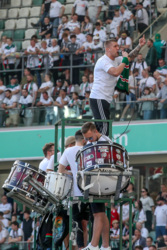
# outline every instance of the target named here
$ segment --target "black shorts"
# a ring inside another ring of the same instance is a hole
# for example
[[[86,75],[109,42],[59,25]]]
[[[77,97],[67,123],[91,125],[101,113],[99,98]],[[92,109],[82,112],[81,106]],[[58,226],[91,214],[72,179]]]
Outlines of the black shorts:
[[[105,212],[105,204],[103,203],[92,203],[90,204],[93,215],[95,213]]]
[[[83,220],[87,220],[88,222],[89,218],[89,203],[81,203],[80,207],[78,206],[78,202],[77,204],[73,204],[72,210],[73,218],[74,221]]]

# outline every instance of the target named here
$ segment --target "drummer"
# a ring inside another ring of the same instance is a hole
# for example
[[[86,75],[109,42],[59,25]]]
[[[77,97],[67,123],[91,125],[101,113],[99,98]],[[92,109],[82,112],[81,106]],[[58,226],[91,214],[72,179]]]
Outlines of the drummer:
[[[70,136],[66,138],[65,143],[65,148],[72,147],[75,145],[75,136]],[[47,166],[46,172],[53,171],[54,171],[54,153],[51,157],[49,162]],[[61,157],[61,152],[58,152],[57,155],[57,161],[58,163]]]
[[[82,196],[82,194],[77,185],[76,179],[77,169],[76,161],[75,160],[77,152],[85,145],[85,141],[81,132],[81,130],[80,130],[75,133],[75,138],[76,142],[75,146],[65,149],[65,150],[59,161],[59,165],[58,170],[59,173],[71,174],[72,171],[73,177],[73,196]],[[73,220],[77,222],[80,230],[77,230],[77,244],[79,249],[81,249],[85,246],[84,242],[88,242],[84,238],[84,236],[87,237],[87,223],[89,219],[89,211],[88,209],[89,205],[88,203],[84,203],[78,204],[78,202],[74,203],[76,204],[73,203],[73,207],[72,211],[73,215]],[[66,168],[69,164],[71,168],[71,172],[69,172]]]
[[[91,204],[91,208],[93,215],[94,219],[93,228],[92,240],[86,248],[83,249],[88,250],[97,250],[99,249],[98,244],[99,244],[100,236],[102,236],[102,245],[100,249],[103,250],[109,250],[111,249],[109,245],[109,222],[107,217],[105,213],[105,204],[103,203],[93,203]],[[87,143],[91,143],[97,141],[107,141],[111,143],[112,143],[111,139],[105,135],[100,134],[97,130],[95,124],[91,122],[87,122],[83,125],[81,130],[85,140]]]
[[[51,157],[54,153],[54,143],[46,143],[42,149],[43,149],[43,151],[45,158],[41,161],[39,165],[39,169],[46,172],[47,166]]]

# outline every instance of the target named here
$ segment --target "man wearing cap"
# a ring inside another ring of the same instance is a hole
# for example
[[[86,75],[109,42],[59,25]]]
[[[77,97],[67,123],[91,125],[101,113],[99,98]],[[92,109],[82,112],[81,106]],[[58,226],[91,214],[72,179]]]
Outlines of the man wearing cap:
[[[74,136],[70,136],[66,138],[65,143],[65,148],[73,147],[74,146],[76,141],[75,142],[75,138]],[[46,171],[48,172],[49,171],[54,171],[54,153],[50,158],[49,163],[48,163]],[[61,156],[61,152],[58,152],[57,155],[57,162],[59,162]]]
[[[85,141],[83,136],[81,130],[80,130],[75,133],[75,138],[76,142],[75,146],[66,149],[60,159],[59,163],[58,172],[61,173],[70,174],[69,172],[66,168],[69,164],[70,166],[73,177],[73,196],[75,197],[79,196],[83,196],[77,185],[77,165],[75,160],[77,152],[85,145]],[[73,204],[73,210],[72,208],[73,214],[73,220],[77,222],[80,230],[77,231],[77,242],[78,248],[82,249],[85,245],[84,235],[87,234],[87,222],[89,218],[89,214],[87,209],[89,205],[88,203],[82,203],[80,204],[77,202]]]
[[[116,39],[112,38],[105,42],[105,53],[96,63],[94,70],[94,79],[93,86],[91,90],[90,99],[90,103],[94,118],[97,119],[110,120],[110,103],[112,102],[114,93],[118,78],[122,73],[125,67],[129,63],[128,58],[130,60],[137,56],[141,48],[145,43],[145,39],[144,37],[139,40],[139,45],[135,49],[131,51],[129,56],[127,52],[122,51],[122,57],[119,57],[119,46]],[[109,128],[108,123],[102,122],[98,122],[96,125],[100,133],[107,135],[109,134]]]
[[[7,85],[6,89],[10,89],[12,92],[12,96],[15,96],[17,100],[17,102],[20,98],[20,94],[21,88],[17,81],[18,81],[17,78],[17,76],[12,76],[10,80],[10,84],[8,85]]]
[[[157,201],[157,206],[154,213],[154,222],[153,226],[152,224],[152,228],[154,228],[154,225],[155,224],[156,225],[155,230],[156,228],[156,238],[158,241],[159,237],[163,236],[165,241],[167,240],[167,205],[165,203],[165,199],[162,197],[160,197]]]

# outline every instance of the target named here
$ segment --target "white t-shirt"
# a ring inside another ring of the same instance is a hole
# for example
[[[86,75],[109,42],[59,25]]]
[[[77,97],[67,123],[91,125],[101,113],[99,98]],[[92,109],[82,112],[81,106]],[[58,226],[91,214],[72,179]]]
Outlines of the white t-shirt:
[[[4,98],[3,103],[7,105],[7,106],[11,106],[14,104],[12,103],[17,103],[18,102],[16,97],[14,96],[13,95],[10,99],[5,97],[5,100]],[[10,115],[11,114],[17,114],[18,112],[17,108],[13,108],[15,109],[12,108],[10,109],[8,109]]]
[[[129,49],[132,49],[132,41],[130,37],[126,37],[126,39],[119,38],[118,41],[118,45],[121,45],[119,46],[124,45],[129,45]]]
[[[12,205],[9,203],[5,203],[7,204],[0,204],[0,211],[2,211],[4,213],[4,212],[9,210],[10,212],[8,214],[4,214],[3,216],[4,218],[9,219],[11,218]]]
[[[42,102],[44,104],[49,104],[51,101],[53,104],[53,98],[52,97],[48,97],[48,99],[47,100],[43,98],[43,95],[41,95],[40,98],[40,102]]]
[[[100,39],[100,41],[105,42],[107,39],[106,31],[103,29],[99,30],[95,29],[93,33],[94,36],[98,34]]]
[[[146,86],[150,88],[154,86],[153,85],[157,84],[156,83],[154,78],[150,76],[147,78],[142,78],[144,79],[140,80],[140,83],[139,88],[142,89],[144,88],[142,87],[146,87]]]
[[[0,220],[3,224],[5,228],[8,228],[9,226],[9,220],[5,218]]]
[[[24,105],[31,104],[33,101],[33,99],[31,95],[27,95],[27,96],[25,99],[24,96],[21,96],[19,102],[19,104],[26,104]]]
[[[93,42],[86,42],[88,41],[84,42],[82,46],[84,46],[85,50],[88,50],[86,49],[91,48],[92,50]]]
[[[156,217],[156,226],[166,226],[167,224],[167,205],[165,204],[161,206],[157,206],[155,210],[154,214]]]
[[[129,217],[129,204],[125,205],[123,205],[122,208],[122,220],[124,221],[128,219]],[[132,205],[132,214],[134,212],[134,208]],[[120,207],[118,207],[118,212],[120,215]]]
[[[62,4],[60,2],[56,1],[57,2],[52,2],[50,6],[50,10],[49,14],[50,18],[52,18],[59,17],[61,6],[62,8]]]
[[[76,8],[75,13],[78,15],[85,16],[86,14],[86,10],[88,7],[88,1],[82,0],[77,0],[75,1],[73,6]]]
[[[130,75],[129,78],[129,87],[133,87],[137,86],[137,82],[136,78],[132,75]],[[135,94],[135,89],[129,89],[131,93]]]
[[[100,58],[99,58],[95,66],[94,71],[94,81],[90,96],[90,98],[98,99],[102,99],[105,100],[110,103],[113,99],[114,90],[117,82],[117,77],[113,76],[108,73],[107,73],[109,69],[113,67],[117,67],[122,61],[122,57],[118,57],[114,60],[112,60],[106,55],[104,55]]]
[[[52,155],[50,159],[46,169],[49,170],[53,170],[54,172],[54,155]],[[61,152],[58,152],[57,155],[57,161],[58,163],[61,157]]]
[[[18,90],[20,91],[16,94],[11,95],[14,96],[15,96],[18,101],[20,97],[21,86],[18,84],[14,85],[9,85],[5,88],[8,90],[11,90],[13,92],[17,90]]]
[[[151,5],[151,1],[149,0],[144,0],[143,3],[143,7],[146,8],[146,7]]]
[[[122,15],[123,21],[124,22],[126,22],[126,28],[128,28],[128,21],[126,20],[129,20],[132,14],[132,12],[128,10],[125,10],[124,14]],[[131,26],[134,26],[134,21],[132,18],[129,22],[130,27]]]
[[[167,69],[165,68],[161,68],[163,69],[156,69],[156,71],[157,71],[161,74],[167,75]]]
[[[147,25],[148,25],[148,15],[147,11],[143,8],[141,9],[140,9],[136,12],[136,16],[138,19],[138,23],[143,23]]]
[[[138,222],[142,222],[147,220],[146,217],[146,215],[143,209],[142,209],[139,214]]]
[[[136,62],[136,64],[134,61],[131,67],[131,71],[133,71],[134,68],[137,68],[139,70],[138,77],[137,75],[136,79],[142,79],[143,77],[142,78],[142,73],[143,69],[144,69],[148,68],[147,64],[144,60],[142,64],[142,62],[140,63]]]
[[[6,239],[4,243],[7,243],[8,239],[9,232],[8,234],[8,232],[4,227],[0,233],[0,242],[4,237]],[[6,247],[2,249],[8,249]]]
[[[142,228],[141,231],[141,236],[145,238],[147,238],[149,236],[149,232],[148,232],[147,228]]]
[[[145,198],[141,197],[140,200],[142,203],[144,212],[148,211],[152,211],[151,207],[155,206],[154,205],[154,202],[152,198],[148,196]]]
[[[40,163],[39,165],[39,169],[46,172],[46,171],[49,161],[50,160],[45,157]]]
[[[110,24],[110,28],[111,36],[117,37],[118,35],[118,29],[117,29],[119,25],[118,22],[113,19],[111,23]]]
[[[28,55],[27,66],[27,67],[32,68],[33,67],[37,67],[39,64],[39,59],[38,55],[36,56],[34,55],[30,56],[32,55]],[[36,52],[36,48],[39,48],[37,44],[36,43],[34,47],[30,46],[32,45],[28,46],[27,51],[28,52]]]
[[[96,16],[98,12],[98,7],[101,7],[102,5],[100,1],[101,0],[95,0],[91,1],[88,1],[88,16],[92,19],[96,18]]]
[[[23,237],[23,230],[20,228],[19,227],[17,231],[11,230],[9,236],[13,238],[16,238],[21,236],[22,237]],[[23,239],[24,238],[22,238],[22,239]]]
[[[70,100],[69,96],[67,96],[63,99],[66,103],[67,100],[68,104]],[[57,97],[56,100],[56,102],[60,103],[61,104],[62,104],[61,97]]]
[[[33,102],[35,98],[35,92],[37,92],[38,88],[36,83],[32,82],[30,83],[28,83],[24,85],[24,89],[27,89],[29,93],[33,98]]]
[[[0,90],[4,92],[0,94],[0,102],[2,102],[2,101],[5,97],[6,86],[2,85],[1,87],[0,85]]]
[[[85,35],[82,33],[78,34],[76,36],[76,42],[80,44],[80,48],[86,40]]]
[[[82,196],[82,194],[78,187],[77,182],[77,170],[78,172],[77,164],[75,160],[75,157],[77,153],[82,147],[80,146],[72,146],[74,147],[67,148],[64,152],[59,161],[59,163],[66,167],[69,165],[70,165],[71,171],[73,175],[73,192],[74,196]]]
[[[7,55],[9,55],[16,52],[16,47],[13,43],[10,47],[7,43],[7,47],[6,45],[4,49],[4,54]],[[9,58],[4,61],[5,64],[14,64],[15,62],[15,57],[11,57],[13,58]]]
[[[110,0],[109,5],[119,5],[119,1],[117,0]]]
[[[80,28],[80,23],[78,21],[74,22],[73,21],[73,20],[69,21],[67,24],[67,28],[71,29],[70,30],[71,33],[76,27]]]
[[[58,45],[57,44],[54,48],[53,46],[47,49],[49,50],[47,51],[52,52],[50,53],[57,51],[55,52],[60,53],[60,46]],[[59,55],[53,55],[52,59],[53,57],[53,61],[58,61],[59,59]]]
[[[45,82],[41,84],[40,89],[44,88],[49,87],[49,89],[47,91],[49,98],[51,96],[53,84],[51,81],[47,81],[49,82]]]

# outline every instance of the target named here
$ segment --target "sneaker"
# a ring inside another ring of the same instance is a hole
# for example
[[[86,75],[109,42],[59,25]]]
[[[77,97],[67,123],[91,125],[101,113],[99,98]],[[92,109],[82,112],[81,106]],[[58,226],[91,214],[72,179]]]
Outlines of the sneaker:
[[[92,243],[89,243],[87,247],[86,247],[81,250],[99,250],[99,247],[98,246],[94,247],[90,244]]]
[[[101,250],[111,250],[111,247],[110,246],[106,248],[105,249],[102,245],[100,249]]]

